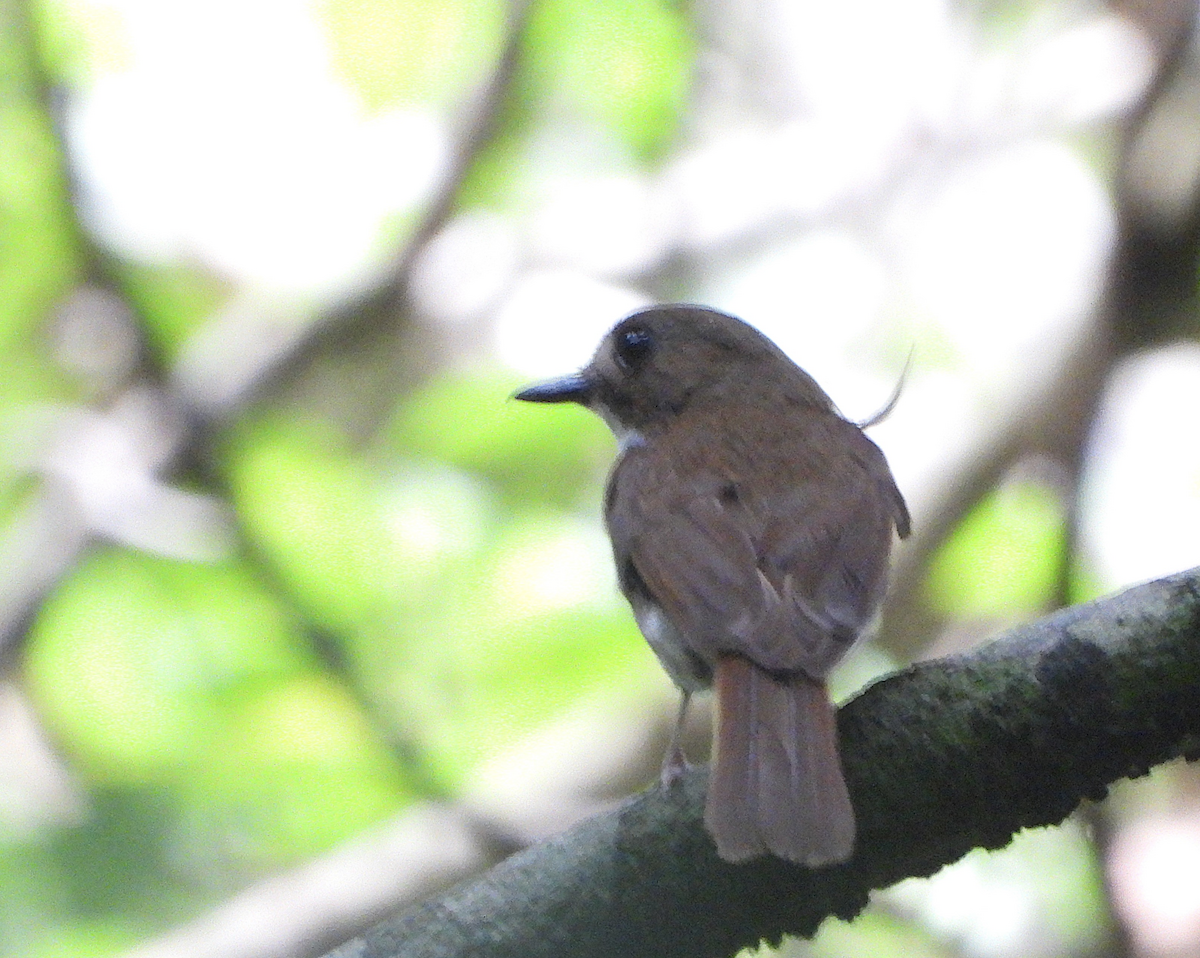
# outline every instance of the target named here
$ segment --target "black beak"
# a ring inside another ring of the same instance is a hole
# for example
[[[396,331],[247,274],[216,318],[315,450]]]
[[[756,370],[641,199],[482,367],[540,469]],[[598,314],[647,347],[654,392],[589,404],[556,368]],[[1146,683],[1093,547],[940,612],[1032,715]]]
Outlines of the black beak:
[[[582,373],[574,374],[534,384],[514,394],[512,398],[524,401],[549,403],[572,402],[586,404],[591,394],[592,384],[589,378]]]

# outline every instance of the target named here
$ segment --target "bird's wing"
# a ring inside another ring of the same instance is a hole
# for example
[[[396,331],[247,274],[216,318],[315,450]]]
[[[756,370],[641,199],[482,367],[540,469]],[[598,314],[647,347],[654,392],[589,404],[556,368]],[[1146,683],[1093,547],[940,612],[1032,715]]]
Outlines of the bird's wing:
[[[854,456],[837,457],[822,470],[805,467],[805,456],[797,455],[794,473],[781,475],[779,464],[794,461],[774,455],[764,466],[743,460],[734,471],[719,456],[676,449],[668,455],[645,446],[630,450],[615,470],[609,490],[608,524],[624,589],[643,589],[660,607],[693,651],[711,664],[723,652],[739,652],[766,669],[801,670],[819,679],[847,651],[873,616],[884,593],[893,528],[900,520],[889,475],[884,485]],[[753,475],[756,468],[771,468],[771,479]],[[755,496],[747,489],[766,490]]]

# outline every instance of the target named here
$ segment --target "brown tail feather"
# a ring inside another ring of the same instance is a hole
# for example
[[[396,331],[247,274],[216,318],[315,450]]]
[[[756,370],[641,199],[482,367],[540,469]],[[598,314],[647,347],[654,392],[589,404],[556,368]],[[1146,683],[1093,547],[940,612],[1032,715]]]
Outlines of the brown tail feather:
[[[744,657],[732,655],[719,659],[715,679],[717,725],[705,820],[722,859],[738,863],[768,852],[788,860],[814,866],[843,861],[851,855],[854,841],[854,814],[843,777],[837,745],[835,714],[824,683],[799,674],[780,677],[757,667]]]

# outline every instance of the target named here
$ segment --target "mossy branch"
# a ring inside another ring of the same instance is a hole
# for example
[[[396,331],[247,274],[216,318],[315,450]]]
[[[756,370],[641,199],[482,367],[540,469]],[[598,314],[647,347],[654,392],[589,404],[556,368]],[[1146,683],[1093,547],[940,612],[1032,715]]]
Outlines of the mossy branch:
[[[1018,627],[975,652],[911,666],[871,685],[838,712],[846,775],[860,822],[856,856],[844,865],[814,871],[770,859],[735,867],[719,861],[701,823],[706,771],[693,769],[674,790],[653,788],[612,811],[512,857],[489,872],[374,928],[330,954],[329,958],[557,958],[724,957],[760,940],[775,941],[785,934],[811,935],[828,915],[852,918],[865,906],[869,892],[911,876],[926,876],[975,847],[1000,848],[1020,829],[1059,823],[1083,800],[1103,798],[1110,783],[1179,756],[1200,757],[1200,567]]]

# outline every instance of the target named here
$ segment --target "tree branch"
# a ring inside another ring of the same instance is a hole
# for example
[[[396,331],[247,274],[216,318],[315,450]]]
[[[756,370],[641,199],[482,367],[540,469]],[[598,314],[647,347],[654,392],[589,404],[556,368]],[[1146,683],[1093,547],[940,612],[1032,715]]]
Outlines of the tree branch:
[[[1200,758],[1200,572],[1198,568],[1024,625],[969,654],[914,665],[875,683],[839,710],[845,770],[860,824],[857,854],[845,865],[815,871],[771,859],[736,867],[719,861],[700,823],[707,772],[694,768],[674,790],[652,789],[557,838],[519,853],[482,876],[378,926],[331,953],[327,958],[534,958],[571,954],[576,958],[729,955],[760,940],[777,941],[783,934],[812,935],[826,916],[853,917],[865,906],[869,892],[908,877],[928,875],[975,847],[1001,848],[1018,829],[1059,823],[1084,799],[1102,799],[1110,783],[1179,756]]]
[[[395,341],[407,324],[407,295],[413,267],[428,244],[440,232],[455,211],[464,182],[478,158],[502,130],[533,4],[528,0],[509,0],[505,38],[491,75],[471,99],[458,126],[457,144],[448,169],[413,231],[383,273],[383,279],[373,289],[333,307],[287,353],[279,356],[271,367],[260,371],[254,383],[239,399],[239,405],[283,398],[303,387],[305,379],[336,356],[347,356],[353,378],[340,382],[341,389],[349,389],[357,378],[355,404],[372,407],[359,431],[367,433],[377,426],[380,407],[390,408],[397,382],[405,381],[405,367],[412,362],[407,350],[398,349]],[[367,357],[392,357],[380,366]]]

